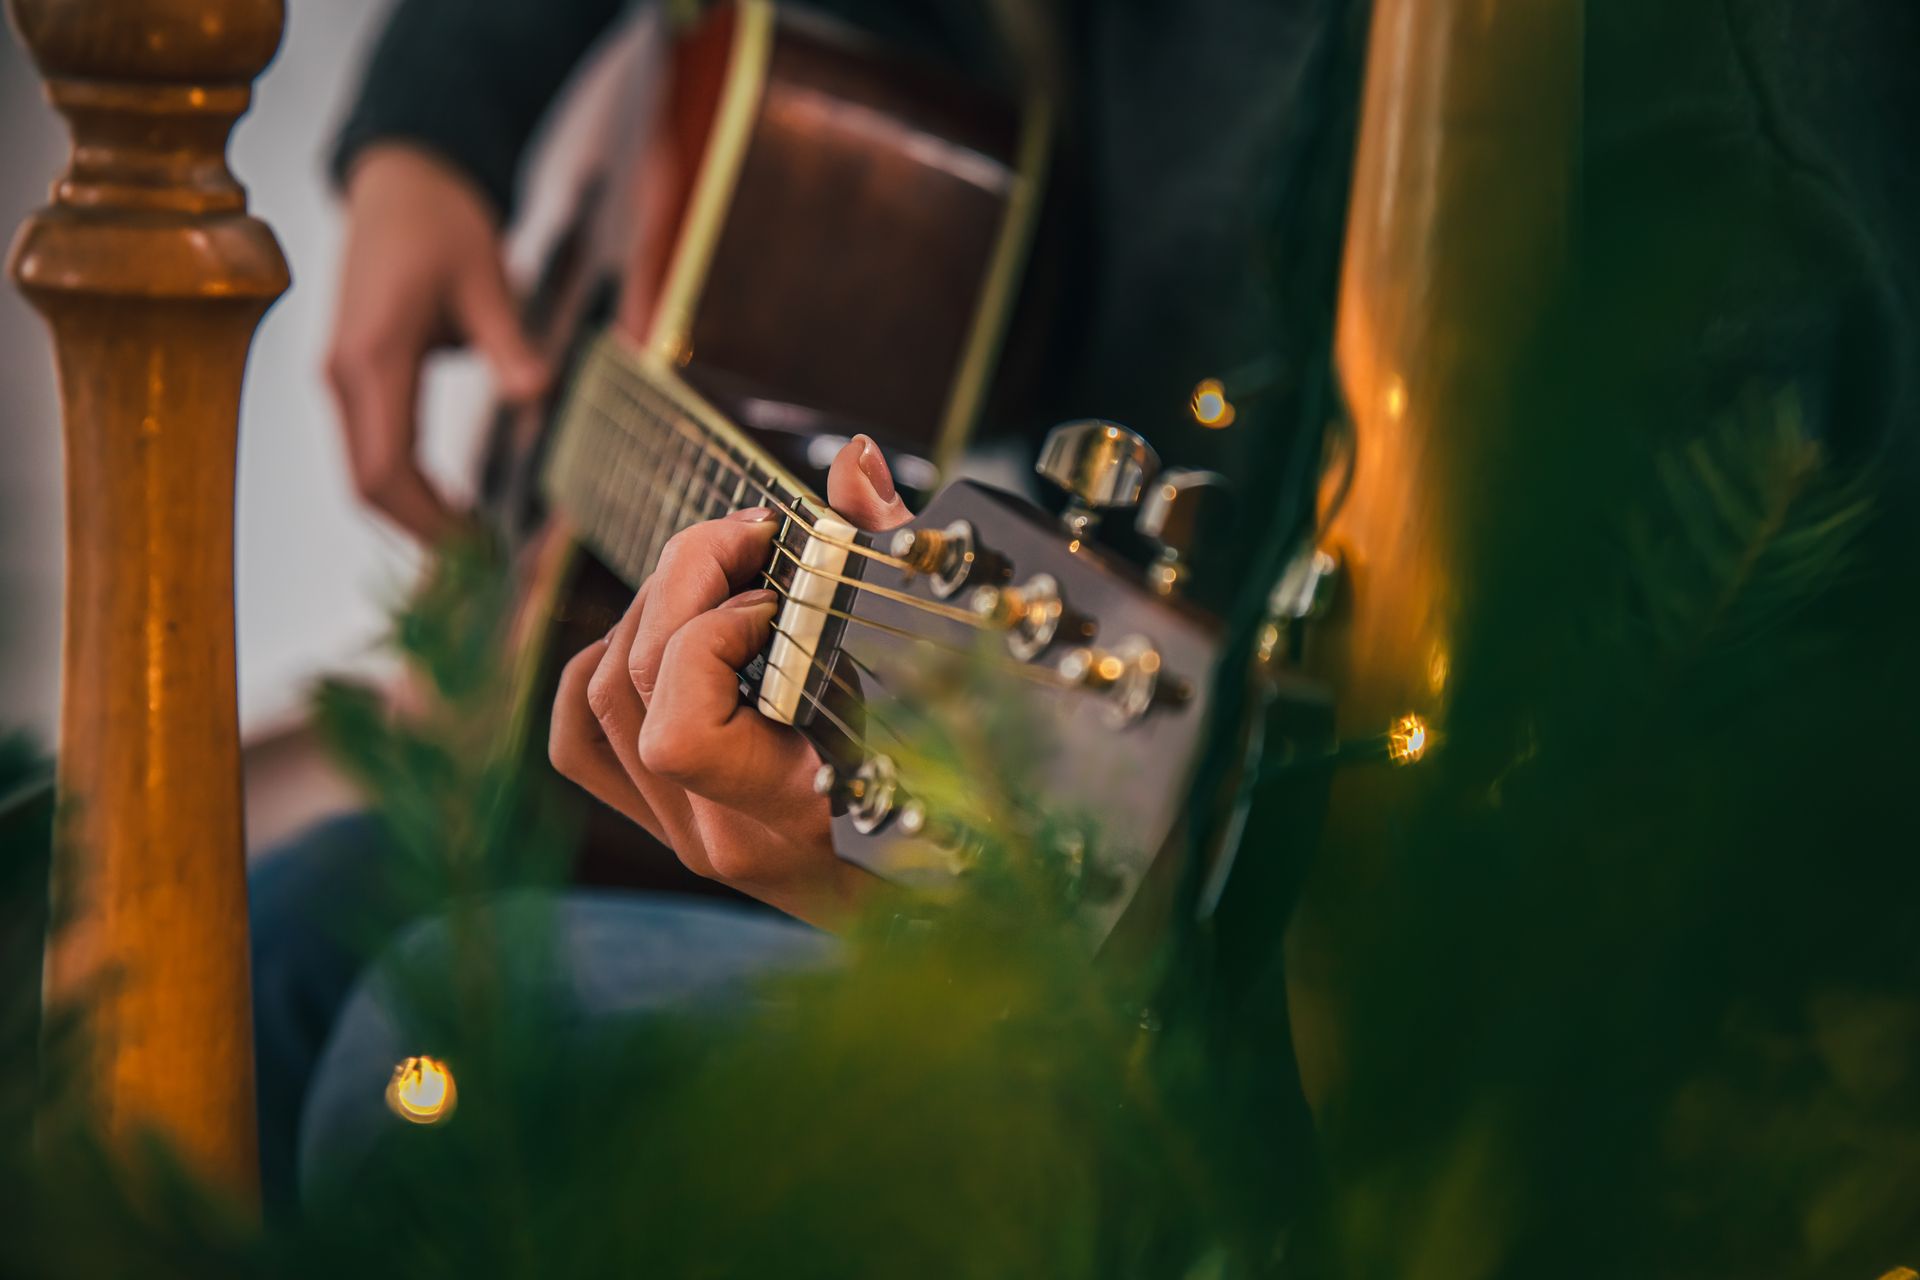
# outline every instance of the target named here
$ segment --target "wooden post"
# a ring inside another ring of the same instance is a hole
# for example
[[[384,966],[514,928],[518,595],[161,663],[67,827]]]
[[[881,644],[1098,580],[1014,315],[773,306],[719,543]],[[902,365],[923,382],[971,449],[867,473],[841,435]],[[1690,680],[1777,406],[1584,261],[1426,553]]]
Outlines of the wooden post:
[[[1526,343],[1563,274],[1572,238],[1580,139],[1585,12],[1583,0],[1550,0],[1502,5],[1473,0],[1374,0],[1336,323],[1336,368],[1355,429],[1350,469],[1328,483],[1329,546],[1344,563],[1333,612],[1310,636],[1308,666],[1337,693],[1339,736],[1350,741],[1383,734],[1403,714],[1417,715],[1443,735],[1464,602],[1474,576],[1467,543],[1491,464],[1512,446],[1500,434],[1517,428],[1511,402]],[[1340,1074],[1337,1015],[1326,989],[1343,941],[1367,914],[1374,867],[1361,857],[1323,867],[1293,926],[1291,980],[1296,1019],[1317,1029],[1303,1044],[1303,1071],[1315,1096],[1324,1096]],[[1326,832],[1342,850],[1381,849],[1419,792],[1400,771],[1353,769],[1336,776]]]
[[[84,1084],[104,1131],[117,1142],[158,1130],[201,1172],[243,1195],[253,1195],[257,1173],[233,625],[233,509],[236,423],[243,368],[256,323],[289,283],[285,260],[269,229],[251,216],[225,161],[226,138],[281,39],[283,0],[9,0],[10,14],[74,135],[71,161],[48,206],[23,225],[12,250],[10,274],[53,330],[62,396],[67,480],[67,565],[59,781],[62,809],[52,888],[59,930],[47,952],[48,1005],[83,998],[90,1053]]]

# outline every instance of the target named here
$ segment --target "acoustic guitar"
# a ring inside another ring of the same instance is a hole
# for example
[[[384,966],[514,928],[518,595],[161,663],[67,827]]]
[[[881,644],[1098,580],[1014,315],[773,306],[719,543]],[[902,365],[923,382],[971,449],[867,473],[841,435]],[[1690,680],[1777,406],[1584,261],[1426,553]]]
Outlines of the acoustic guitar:
[[[741,678],[759,712],[798,729],[819,752],[837,854],[888,879],[925,885],[949,883],[990,837],[1032,837],[1061,853],[1080,887],[1088,931],[1104,938],[1135,898],[1175,831],[1206,719],[1220,642],[1217,622],[1182,598],[1184,534],[1215,476],[1160,473],[1149,445],[1116,423],[1070,422],[1048,439],[1040,470],[1070,494],[1065,517],[969,480],[947,484],[907,528],[873,537],[846,524],[819,498],[819,467],[854,430],[876,438],[906,484],[925,486],[959,454],[992,377],[1038,210],[1048,128],[1044,112],[759,0],[714,9],[657,63],[618,70],[637,91],[602,116],[603,164],[533,297],[535,326],[570,370],[557,406],[504,421],[488,472],[496,510],[524,549],[530,586],[529,706],[550,706],[552,671],[616,619],[676,531],[740,508],[767,506],[780,518],[766,580],[783,598],[771,647]],[[1163,554],[1143,567],[1100,545],[1099,520],[1134,506]],[[633,137],[649,93],[660,126]],[[648,839],[624,822],[616,841],[630,851]]]

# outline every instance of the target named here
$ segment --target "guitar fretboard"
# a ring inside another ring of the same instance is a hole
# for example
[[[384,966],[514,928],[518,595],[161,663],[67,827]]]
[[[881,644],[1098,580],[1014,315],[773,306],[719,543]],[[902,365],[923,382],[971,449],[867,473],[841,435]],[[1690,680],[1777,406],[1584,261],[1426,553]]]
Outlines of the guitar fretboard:
[[[782,520],[776,542],[789,554],[775,558],[797,563],[809,532],[825,510],[819,500],[658,359],[634,350],[613,334],[598,337],[582,360],[558,420],[544,476],[544,490],[550,506],[568,522],[577,539],[633,588],[652,572],[668,540],[683,528],[739,510],[767,506]]]

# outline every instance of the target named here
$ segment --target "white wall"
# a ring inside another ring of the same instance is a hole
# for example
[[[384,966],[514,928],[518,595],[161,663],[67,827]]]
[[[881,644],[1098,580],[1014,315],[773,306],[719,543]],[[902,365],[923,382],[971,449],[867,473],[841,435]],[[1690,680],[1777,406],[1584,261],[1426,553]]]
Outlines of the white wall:
[[[57,414],[49,352],[41,322],[11,289],[0,285],[0,728],[24,723],[48,738],[53,721],[58,641],[60,504]],[[0,39],[0,235],[10,240],[12,229],[44,199],[63,152],[62,134],[45,106],[37,79],[9,27]]]
[[[251,193],[253,210],[275,228],[292,266],[295,287],[268,315],[255,344],[243,401],[238,481],[237,627],[242,731],[255,738],[297,716],[312,678],[324,672],[373,666],[387,605],[408,581],[416,561],[411,547],[356,506],[320,370],[331,312],[340,227],[324,175],[325,143],[351,89],[354,63],[389,0],[297,0],[289,5],[287,37],[233,140],[233,168]],[[0,290],[0,726],[26,724],[51,741],[56,702],[61,560],[61,491],[57,410],[48,347],[38,319],[10,288]],[[45,105],[26,55],[10,30],[0,44],[0,227],[10,232],[44,197],[64,155],[65,130]],[[456,489],[469,473],[485,401],[484,378],[464,359],[430,378],[426,450],[431,468]]]

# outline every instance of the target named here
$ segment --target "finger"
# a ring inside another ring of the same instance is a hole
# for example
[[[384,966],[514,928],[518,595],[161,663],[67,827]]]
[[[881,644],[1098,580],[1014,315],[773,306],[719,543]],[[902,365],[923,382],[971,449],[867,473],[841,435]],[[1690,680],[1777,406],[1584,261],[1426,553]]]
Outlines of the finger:
[[[830,469],[828,481],[828,500],[831,507],[856,527],[869,532],[889,530],[910,522],[912,514],[898,494],[888,466],[877,444],[865,435],[856,435],[837,455]]]
[[[378,347],[358,340],[337,345],[328,363],[328,376],[347,442],[352,481],[362,500],[423,541],[434,542],[450,534],[458,519],[418,466],[416,412],[422,351],[407,343]]]
[[[521,327],[502,267],[496,255],[488,255],[469,266],[455,281],[452,298],[455,321],[462,334],[487,362],[501,396],[512,403],[535,399],[546,389],[551,374],[545,361],[536,353]]]
[[[656,688],[662,655],[673,635],[684,625],[759,581],[767,561],[776,526],[772,511],[757,507],[690,527],[669,540],[648,583],[646,606],[627,658],[631,683],[643,703],[650,705]]]
[[[587,702],[606,744],[656,820],[648,829],[677,852],[683,862],[698,873],[707,874],[687,798],[678,785],[653,775],[643,764],[638,743],[647,713],[627,672],[625,658],[653,587],[645,583],[625,615],[608,636],[598,664],[587,682]]]
[[[848,925],[874,883],[870,874],[837,858],[832,849],[832,818],[827,803],[815,796],[814,811],[799,822],[787,821],[772,827],[746,814],[695,795],[691,799],[715,878],[789,914],[830,932]],[[808,770],[817,769],[817,760],[809,758]]]
[[[663,655],[660,680],[640,736],[640,758],[646,769],[720,805],[749,811],[771,828],[780,829],[815,819],[824,802],[809,785],[818,760],[799,734],[764,717],[740,700],[737,672],[768,645],[779,598],[772,591],[756,591],[691,620],[677,631]]]
[[[588,698],[588,687],[607,650],[608,642],[604,639],[588,647],[566,664],[561,674],[550,726],[549,758],[556,770],[605,804],[664,841],[664,829],[615,752]]]

